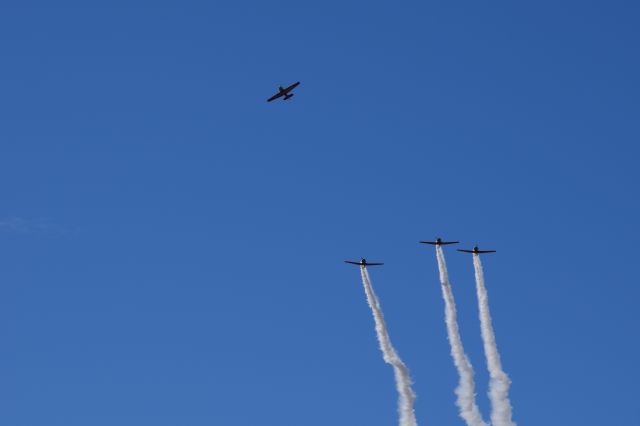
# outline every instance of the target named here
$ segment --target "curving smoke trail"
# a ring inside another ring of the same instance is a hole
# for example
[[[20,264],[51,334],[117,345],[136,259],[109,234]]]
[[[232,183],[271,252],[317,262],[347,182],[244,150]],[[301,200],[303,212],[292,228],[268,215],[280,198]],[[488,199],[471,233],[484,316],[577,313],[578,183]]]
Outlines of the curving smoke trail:
[[[488,426],[483,419],[475,399],[475,389],[474,372],[472,366],[465,353],[459,332],[456,307],[448,276],[446,264],[441,246],[437,245],[436,250],[440,279],[445,307],[445,319],[447,330],[448,338],[451,348],[451,355],[459,375],[459,384],[455,391],[457,398],[456,405],[459,407],[460,415],[465,421],[468,426]]]
[[[416,397],[411,387],[411,380],[408,368],[399,357],[391,343],[379,302],[375,294],[366,268],[362,265],[361,270],[361,275],[368,303],[372,311],[374,319],[377,336],[383,356],[384,361],[393,366],[397,390],[399,394],[398,408],[400,420],[399,421],[400,426],[417,426],[413,405]]]
[[[507,375],[502,369],[500,356],[498,351],[489,308],[487,291],[485,286],[482,266],[479,255],[473,254],[477,294],[479,306],[482,338],[490,376],[489,391],[489,396],[492,408],[491,417],[491,422],[493,426],[515,426],[515,422],[512,419],[512,409],[508,394],[511,381]]]

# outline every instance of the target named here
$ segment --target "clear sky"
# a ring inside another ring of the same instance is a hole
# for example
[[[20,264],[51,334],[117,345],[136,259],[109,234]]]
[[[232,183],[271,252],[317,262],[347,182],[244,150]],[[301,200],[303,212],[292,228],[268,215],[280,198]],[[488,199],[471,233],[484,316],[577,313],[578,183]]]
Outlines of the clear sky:
[[[412,372],[419,425],[463,425],[454,404],[457,377],[449,355],[434,250],[416,241],[440,236],[499,250],[483,259],[496,333],[505,371],[511,376],[514,419],[521,425],[636,425],[640,350],[638,335],[639,148],[639,3],[630,1],[314,1],[3,1],[0,7],[0,423],[4,426],[247,426],[394,425],[397,418],[392,369],[382,361],[357,268],[341,262],[363,256],[387,265],[370,271],[396,348]],[[446,253],[465,346],[476,371],[479,405],[488,417],[487,379],[470,258],[447,248]],[[301,80],[292,101],[265,103],[276,87]]]

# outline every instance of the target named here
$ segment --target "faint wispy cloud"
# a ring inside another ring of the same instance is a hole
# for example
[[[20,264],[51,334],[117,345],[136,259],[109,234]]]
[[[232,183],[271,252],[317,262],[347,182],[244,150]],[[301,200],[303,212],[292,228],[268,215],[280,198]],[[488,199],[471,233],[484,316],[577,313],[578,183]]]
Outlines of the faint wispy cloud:
[[[30,219],[14,216],[9,217],[0,217],[0,232],[31,233],[51,233],[61,235],[71,233],[72,230],[64,226],[55,223],[50,220],[45,218]]]
[[[5,231],[13,231],[24,232],[28,230],[27,221],[21,218],[17,217],[8,217],[4,218],[0,218],[0,230]]]

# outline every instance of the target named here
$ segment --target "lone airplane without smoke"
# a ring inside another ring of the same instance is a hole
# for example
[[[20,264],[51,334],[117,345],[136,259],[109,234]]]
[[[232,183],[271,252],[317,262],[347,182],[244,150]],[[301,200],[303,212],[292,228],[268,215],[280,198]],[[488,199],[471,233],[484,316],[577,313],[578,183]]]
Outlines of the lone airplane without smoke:
[[[361,258],[361,260],[360,262],[350,261],[345,261],[345,263],[362,266],[364,267],[369,266],[376,266],[383,265],[383,263],[381,263],[367,262],[365,258]]]
[[[283,100],[287,100],[294,96],[294,94],[290,92],[301,83],[297,82],[284,89],[282,86],[280,86],[277,93],[268,99],[267,98],[267,102],[270,102],[281,97],[284,97]]]
[[[468,253],[477,254],[491,253],[495,253],[497,251],[495,250],[479,250],[478,246],[476,246],[472,249],[474,250],[457,249],[457,251]]]
[[[419,242],[423,244],[438,245],[444,245],[457,244],[460,242],[458,241],[452,241],[446,242],[441,240],[441,238],[437,238],[436,241],[421,241]]]

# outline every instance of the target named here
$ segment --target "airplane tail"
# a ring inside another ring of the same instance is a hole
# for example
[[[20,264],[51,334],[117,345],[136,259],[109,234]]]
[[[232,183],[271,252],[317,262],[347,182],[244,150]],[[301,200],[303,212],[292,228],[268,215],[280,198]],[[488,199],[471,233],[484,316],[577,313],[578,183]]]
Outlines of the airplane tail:
[[[284,100],[287,100],[294,96],[294,94],[292,93],[290,94],[288,94],[284,96]]]

